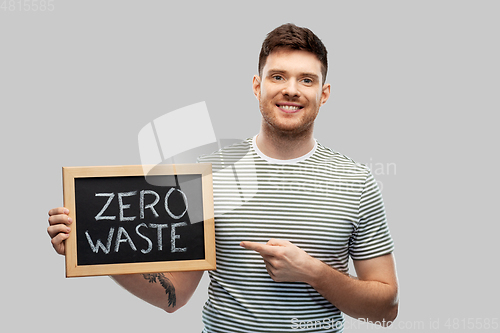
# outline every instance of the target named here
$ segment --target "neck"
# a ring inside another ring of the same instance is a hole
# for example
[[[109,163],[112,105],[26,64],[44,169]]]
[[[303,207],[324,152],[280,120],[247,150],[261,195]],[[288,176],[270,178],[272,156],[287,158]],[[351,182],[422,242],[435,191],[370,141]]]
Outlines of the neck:
[[[257,137],[256,143],[260,151],[267,156],[275,159],[286,160],[298,158],[310,152],[314,148],[315,142],[313,136],[312,125],[310,129],[300,133],[288,133],[278,132],[270,130],[263,124],[260,132]]]

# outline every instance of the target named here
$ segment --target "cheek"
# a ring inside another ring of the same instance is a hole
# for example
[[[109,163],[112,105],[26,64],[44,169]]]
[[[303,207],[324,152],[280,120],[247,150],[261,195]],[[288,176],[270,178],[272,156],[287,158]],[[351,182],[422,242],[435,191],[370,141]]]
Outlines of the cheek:
[[[275,99],[280,93],[280,88],[273,85],[268,85],[264,84],[261,86],[260,93],[260,99],[264,102],[269,102]]]
[[[322,91],[321,91],[317,93],[316,97],[316,101],[319,106],[321,106],[323,102],[322,99],[323,99],[323,95]]]
[[[269,93],[266,89],[262,89],[260,92],[260,96],[259,101],[262,103],[268,103],[272,102],[272,99]]]
[[[316,98],[316,100],[320,103],[321,103],[322,97],[323,95],[321,89],[318,93],[317,91]]]

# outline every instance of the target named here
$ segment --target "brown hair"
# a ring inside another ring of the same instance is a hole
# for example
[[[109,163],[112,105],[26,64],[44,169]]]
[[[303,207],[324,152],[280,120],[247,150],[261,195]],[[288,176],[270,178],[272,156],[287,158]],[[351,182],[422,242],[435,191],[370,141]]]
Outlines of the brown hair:
[[[276,28],[268,34],[262,45],[259,57],[258,71],[260,76],[268,56],[276,49],[279,48],[286,48],[307,51],[315,54],[322,65],[322,80],[325,84],[328,66],[327,59],[327,52],[326,48],[320,39],[310,30],[304,27],[299,27],[291,23],[287,23]]]

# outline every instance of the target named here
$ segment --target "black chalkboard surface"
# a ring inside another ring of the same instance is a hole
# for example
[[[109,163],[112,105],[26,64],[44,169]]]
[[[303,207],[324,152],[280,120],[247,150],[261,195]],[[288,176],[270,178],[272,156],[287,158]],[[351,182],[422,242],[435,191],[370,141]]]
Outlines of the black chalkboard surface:
[[[63,168],[63,172],[65,207],[70,208],[70,216],[74,220],[70,237],[66,242],[66,277],[140,273],[191,270],[202,270],[215,269],[215,250],[213,212],[213,198],[211,168],[211,164],[185,164],[183,165],[159,165],[153,169],[142,166],[68,167]]]

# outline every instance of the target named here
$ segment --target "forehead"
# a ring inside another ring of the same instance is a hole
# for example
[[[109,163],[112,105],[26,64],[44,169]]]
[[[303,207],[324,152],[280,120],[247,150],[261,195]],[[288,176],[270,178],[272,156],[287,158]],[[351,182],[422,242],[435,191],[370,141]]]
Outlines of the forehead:
[[[271,70],[277,70],[296,73],[314,73],[321,77],[321,68],[322,64],[315,54],[303,50],[283,49],[278,49],[270,53],[263,68],[264,73]]]

